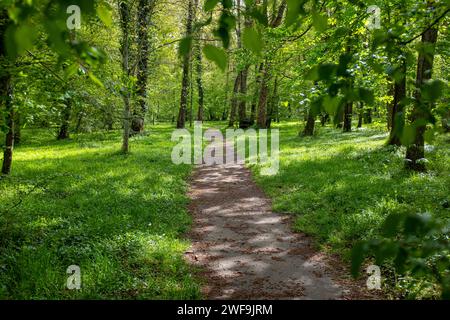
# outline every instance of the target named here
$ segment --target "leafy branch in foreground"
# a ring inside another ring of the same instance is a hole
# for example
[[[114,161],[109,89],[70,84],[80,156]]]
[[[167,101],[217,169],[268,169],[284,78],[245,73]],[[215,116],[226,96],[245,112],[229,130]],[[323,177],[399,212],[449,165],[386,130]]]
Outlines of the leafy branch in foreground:
[[[450,224],[439,220],[428,214],[392,214],[386,218],[382,230],[382,237],[357,243],[352,250],[352,273],[355,278],[359,275],[361,266],[367,258],[374,258],[377,265],[392,264],[397,272],[406,276],[411,275],[427,284],[437,284],[440,288],[442,299],[450,299]]]

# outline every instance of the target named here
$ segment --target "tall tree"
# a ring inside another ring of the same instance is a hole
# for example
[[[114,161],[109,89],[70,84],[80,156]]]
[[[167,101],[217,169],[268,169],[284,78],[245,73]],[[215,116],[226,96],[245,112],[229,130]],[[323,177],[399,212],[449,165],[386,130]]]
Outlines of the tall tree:
[[[203,66],[201,44],[201,37],[202,35],[201,28],[199,28],[197,34],[197,38],[195,42],[195,46],[194,51],[195,53],[196,79],[198,95],[198,104],[197,121],[203,121],[204,115],[204,95],[203,78],[202,80],[203,74]],[[201,9],[201,5],[199,5],[199,1],[195,0],[194,4],[195,8],[195,20],[197,21],[199,17],[199,13]]]
[[[7,131],[5,140],[4,155],[1,173],[6,174],[10,174],[11,170],[14,144],[14,119],[13,96],[13,89],[11,69],[12,65],[8,58],[5,45],[6,31],[11,22],[7,10],[1,9],[0,14],[0,66],[3,66],[0,70],[0,106],[4,104]]]
[[[417,66],[416,83],[416,89],[414,93],[415,102],[413,110],[411,114],[410,120],[414,128],[414,141],[407,146],[406,159],[406,168],[416,171],[426,171],[425,163],[419,160],[424,159],[424,135],[426,130],[426,126],[423,122],[428,118],[428,114],[431,107],[429,104],[422,101],[421,89],[426,81],[431,79],[435,52],[435,48],[438,36],[438,26],[435,24],[427,29],[422,35],[421,40],[422,50],[419,51]],[[428,1],[428,6],[431,10],[434,5],[434,1]]]
[[[185,127],[187,107],[188,102],[189,90],[190,67],[191,53],[192,32],[193,28],[192,29],[194,15],[193,0],[189,0],[188,3],[187,13],[186,28],[186,39],[188,39],[189,44],[187,49],[183,56],[182,79],[182,85],[181,92],[180,105],[178,117],[177,122],[177,128],[183,128]]]
[[[119,9],[121,25],[122,35],[121,44],[122,64],[123,76],[125,84],[125,90],[123,90],[122,95],[124,103],[123,116],[123,133],[122,152],[129,153],[130,119],[131,121],[130,92],[130,79],[129,79],[131,70],[129,66],[130,54],[130,9],[129,4],[127,0],[119,0]]]
[[[261,71],[262,75],[261,88],[260,86],[258,105],[257,126],[260,128],[266,128],[267,122],[266,124],[267,110],[268,94],[270,78],[271,67],[270,63],[267,59],[264,63]],[[282,22],[284,14],[286,10],[287,6],[287,1],[283,0],[280,5],[277,11],[277,14],[274,16],[269,25],[270,28],[276,28],[280,26]]]
[[[404,116],[404,100],[406,97],[406,59],[402,59],[399,70],[400,70],[399,76],[394,81],[394,95],[391,110],[390,109],[391,114],[389,117],[391,120],[391,124],[390,133],[388,141],[388,145],[395,145],[400,146],[401,144],[400,138],[401,132],[403,128],[405,119]]]
[[[139,0],[137,10],[137,40],[138,44],[137,61],[137,94],[139,107],[134,109],[133,113],[132,128],[133,132],[141,132],[144,130],[145,116],[148,110],[147,101],[147,89],[148,71],[149,49],[150,45],[149,40],[149,30],[152,11],[154,6],[155,0]]]

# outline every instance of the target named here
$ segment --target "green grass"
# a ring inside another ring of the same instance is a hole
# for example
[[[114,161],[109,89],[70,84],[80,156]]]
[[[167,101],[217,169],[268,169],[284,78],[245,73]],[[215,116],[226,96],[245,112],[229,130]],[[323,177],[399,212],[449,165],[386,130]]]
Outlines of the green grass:
[[[170,140],[171,127],[162,125],[150,129],[150,136],[132,138],[130,155],[119,154],[121,139],[119,132],[73,135],[71,140],[58,142],[50,132],[45,130],[25,130],[23,143],[15,149],[13,168],[13,175],[0,179],[0,299],[195,299],[200,297],[199,288],[192,269],[183,261],[182,254],[189,244],[181,235],[189,229],[191,220],[187,210],[186,181],[191,171],[191,166],[172,164],[170,156],[173,144]],[[82,278],[82,290],[66,290],[66,270],[69,265],[80,265]]]
[[[316,244],[321,249],[342,255],[345,261],[350,261],[350,250],[356,241],[375,237],[380,234],[381,224],[390,213],[428,213],[443,219],[450,220],[450,210],[448,205],[450,201],[450,138],[449,134],[439,136],[432,146],[427,146],[428,172],[423,174],[410,174],[403,169],[405,149],[385,146],[387,133],[383,127],[373,126],[345,134],[340,131],[329,127],[323,128],[318,123],[317,134],[313,137],[302,137],[298,135],[301,128],[298,123],[285,123],[277,126],[280,130],[280,173],[274,176],[260,176],[258,167],[253,167],[256,181],[273,201],[273,209],[278,212],[290,213],[295,215],[294,229],[313,236]]]
[[[193,167],[186,165],[176,166],[171,162],[170,155],[174,143],[170,142],[171,126],[159,125],[150,129],[150,135],[132,138],[132,153],[128,155],[119,154],[121,138],[119,132],[73,135],[69,141],[56,141],[52,133],[45,130],[25,130],[22,144],[15,150],[12,176],[0,178],[0,299],[200,299],[199,283],[194,270],[183,261],[182,254],[189,244],[182,236],[190,228],[191,220],[187,211],[186,182]],[[392,213],[430,213],[437,217],[449,220],[450,152],[450,135],[440,135],[427,153],[429,172],[422,174],[410,174],[403,169],[404,148],[385,147],[386,131],[381,127],[373,126],[346,134],[334,129],[318,127],[316,137],[299,137],[300,124],[291,122],[273,125],[280,129],[280,173],[274,176],[260,176],[258,166],[252,167],[257,182],[273,201],[274,211],[295,214],[295,229],[313,236],[319,248],[342,255],[348,262],[350,250],[356,241],[376,237],[386,216]],[[82,287],[80,291],[66,289],[67,267],[74,264],[81,267]],[[226,128],[223,123],[207,123],[204,127]]]

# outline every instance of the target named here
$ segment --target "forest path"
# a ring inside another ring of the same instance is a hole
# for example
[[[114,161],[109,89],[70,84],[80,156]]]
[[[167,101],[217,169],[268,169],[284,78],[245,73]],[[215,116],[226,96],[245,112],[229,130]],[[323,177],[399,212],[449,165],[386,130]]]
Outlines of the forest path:
[[[242,165],[220,165],[210,166],[202,165],[197,167],[192,178],[189,195],[191,199],[190,210],[194,218],[194,224],[190,236],[192,247],[185,255],[190,262],[201,267],[206,284],[202,289],[205,298],[212,299],[349,299],[361,296],[361,284],[355,285],[352,281],[342,279],[344,267],[312,249],[310,239],[304,235],[292,232],[290,225],[290,217],[272,212],[270,201],[252,180],[250,171]]]

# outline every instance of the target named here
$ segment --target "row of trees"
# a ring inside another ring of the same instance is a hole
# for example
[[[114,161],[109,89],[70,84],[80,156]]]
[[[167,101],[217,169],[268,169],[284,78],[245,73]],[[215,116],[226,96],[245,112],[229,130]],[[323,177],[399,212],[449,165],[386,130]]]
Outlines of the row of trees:
[[[374,118],[385,121],[390,132],[389,144],[407,146],[406,159],[407,168],[420,171],[425,170],[424,140],[433,136],[437,129],[448,129],[448,82],[449,78],[448,47],[448,1],[377,1],[380,12],[380,28],[374,29],[366,24],[379,12],[368,11],[370,4],[359,1],[329,0],[296,1],[292,0],[138,0],[99,0],[95,1],[77,1],[82,13],[81,30],[68,30],[67,25],[69,1],[10,1],[1,4],[0,35],[3,45],[0,51],[1,66],[0,85],[2,100],[2,127],[5,134],[3,173],[10,173],[14,140],[20,139],[20,130],[24,125],[56,127],[58,139],[67,139],[70,131],[122,128],[124,132],[122,150],[128,152],[130,135],[143,132],[145,121],[172,120],[180,129],[195,120],[228,120],[229,126],[270,128],[272,121],[305,118],[304,135],[313,135],[317,116],[324,125],[330,121],[345,132],[351,131],[353,117],[358,115],[358,127]]]

